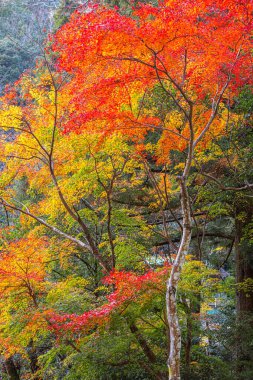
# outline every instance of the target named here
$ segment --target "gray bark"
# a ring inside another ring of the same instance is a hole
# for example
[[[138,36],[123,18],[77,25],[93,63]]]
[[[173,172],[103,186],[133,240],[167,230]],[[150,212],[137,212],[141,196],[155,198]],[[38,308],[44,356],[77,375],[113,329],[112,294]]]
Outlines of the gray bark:
[[[167,317],[170,333],[170,349],[168,362],[169,376],[169,380],[180,380],[180,363],[181,341],[181,334],[177,312],[176,299],[176,293],[183,265],[185,261],[185,257],[188,252],[191,239],[191,210],[189,197],[184,178],[180,178],[181,196],[181,205],[183,213],[183,233],[179,249],[175,260],[172,267],[171,275],[167,282],[166,300],[167,312]]]

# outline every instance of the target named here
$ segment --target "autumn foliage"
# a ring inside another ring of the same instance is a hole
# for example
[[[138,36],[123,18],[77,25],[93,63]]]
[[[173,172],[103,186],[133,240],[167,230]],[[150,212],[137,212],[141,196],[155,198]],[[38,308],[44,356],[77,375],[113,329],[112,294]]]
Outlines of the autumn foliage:
[[[157,293],[163,294],[165,290],[164,287],[165,279],[168,274],[168,269],[165,265],[165,268],[156,273],[153,271],[149,271],[143,275],[136,275],[135,273],[120,271],[115,271],[103,279],[103,283],[113,286],[116,290],[108,295],[107,298],[108,302],[96,309],[88,311],[81,315],[70,314],[70,315],[54,315],[50,317],[50,324],[53,329],[61,334],[62,329],[66,334],[66,331],[88,333],[89,331],[97,326],[105,325],[108,321],[113,313],[118,313],[124,315],[124,311],[132,302],[144,304],[150,302],[150,300]]]
[[[217,269],[222,268],[233,251],[236,238],[232,235],[238,223],[247,219],[245,215],[253,185],[248,178],[248,147],[243,158],[240,153],[241,127],[250,128],[251,114],[235,109],[243,91],[252,91],[252,3],[248,1],[214,0],[179,1],[167,0],[156,5],[141,3],[125,11],[95,3],[79,7],[59,30],[46,41],[44,55],[35,68],[24,73],[12,88],[7,88],[1,99],[0,119],[1,131],[1,185],[0,190],[1,216],[0,289],[2,314],[0,318],[0,341],[3,356],[24,363],[22,378],[45,379],[96,379],[119,379],[122,374],[115,369],[119,362],[129,370],[125,378],[166,379],[167,375],[166,363],[172,336],[174,321],[179,355],[182,341],[185,379],[199,371],[191,362],[191,355],[205,351],[199,342],[208,333],[202,328],[211,303],[217,293],[231,295],[230,284],[221,281]],[[226,177],[229,170],[239,174],[234,184]],[[169,357],[170,380],[176,380],[180,377],[172,377],[173,360]],[[227,224],[224,233],[218,224],[223,217]],[[240,201],[244,212],[235,217]],[[192,351],[194,333],[198,343]],[[231,191],[240,195],[230,199]],[[97,359],[96,344],[102,360]],[[223,190],[227,196],[218,198]],[[101,376],[98,367],[106,371]],[[217,221],[218,228],[211,230]]]
[[[75,78],[66,86],[71,98],[71,104],[69,118],[64,126],[65,131],[79,131],[95,127],[104,132],[115,130],[122,130],[131,135],[137,135],[139,142],[143,135],[143,129],[147,131],[149,127],[163,131],[161,150],[187,147],[180,140],[189,138],[189,128],[185,122],[189,109],[189,102],[194,104],[193,117],[194,130],[197,135],[201,133],[210,115],[212,101],[217,101],[222,89],[229,85],[229,93],[226,97],[233,97],[245,83],[249,84],[252,79],[251,71],[250,32],[252,27],[250,15],[252,11],[250,3],[246,1],[232,2],[195,1],[193,6],[188,2],[168,1],[160,4],[158,8],[149,4],[142,4],[133,10],[133,17],[123,16],[116,11],[94,5],[88,13],[81,9],[73,14],[69,23],[62,27],[55,36],[54,49],[59,55],[57,63],[59,69],[69,72]],[[145,99],[151,97],[156,85],[160,85],[176,102],[179,113],[161,119],[155,107],[147,109]],[[224,125],[221,119],[216,123],[216,128],[223,129]]]

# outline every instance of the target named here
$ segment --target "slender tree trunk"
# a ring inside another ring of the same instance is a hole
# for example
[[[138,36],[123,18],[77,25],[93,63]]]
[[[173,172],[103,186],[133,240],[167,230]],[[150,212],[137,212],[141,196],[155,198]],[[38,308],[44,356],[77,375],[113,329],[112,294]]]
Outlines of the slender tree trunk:
[[[20,380],[20,378],[12,356],[11,356],[5,360],[5,366],[9,379],[10,380]]]
[[[148,371],[154,378],[156,380],[165,380],[165,374],[164,374],[160,371],[155,370],[153,367],[156,363],[157,365],[157,360],[156,356],[150,347],[148,343],[141,333],[140,332],[138,328],[134,322],[131,322],[129,325],[130,330],[135,336],[139,344],[148,360],[150,365],[148,365],[144,363],[142,363]]]
[[[171,271],[170,277],[167,282],[166,300],[167,312],[167,316],[170,333],[170,349],[168,362],[169,376],[169,380],[180,380],[180,363],[181,341],[181,334],[177,312],[176,297],[176,293],[183,265],[185,261],[185,257],[188,252],[191,239],[191,214],[190,201],[185,181],[185,177],[180,178],[181,196],[181,205],[183,216],[183,232],[179,249]]]

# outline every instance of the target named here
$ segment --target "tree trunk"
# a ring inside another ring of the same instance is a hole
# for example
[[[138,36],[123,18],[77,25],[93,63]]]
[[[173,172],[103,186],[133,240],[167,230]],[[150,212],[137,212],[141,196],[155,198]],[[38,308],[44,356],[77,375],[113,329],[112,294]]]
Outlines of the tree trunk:
[[[253,261],[252,257],[253,251],[253,245],[246,236],[245,240],[243,234],[244,225],[237,219],[236,224],[235,250],[236,252],[236,284],[242,284],[237,290],[236,297],[236,303],[237,315],[245,312],[248,313],[248,312],[253,313],[253,294],[252,289],[243,289],[243,284],[246,281],[250,279],[253,280]],[[245,221],[245,227],[251,222],[252,214],[248,216],[247,221]]]
[[[38,362],[38,357],[36,349],[34,346],[34,344],[33,339],[31,339],[28,346],[27,345],[27,350],[28,356],[30,360],[30,365],[31,371],[34,375],[38,370],[39,369]],[[35,380],[39,380],[39,377],[35,376],[32,378]]]
[[[165,375],[160,371],[155,370],[153,367],[157,362],[156,356],[152,350],[149,346],[145,338],[143,337],[138,328],[134,322],[130,322],[129,327],[131,331],[135,336],[139,344],[148,360],[151,365],[151,366],[144,363],[142,363],[145,367],[148,372],[153,376],[155,380],[165,380]]]
[[[236,311],[237,325],[236,348],[236,371],[238,380],[243,379],[249,368],[252,368],[253,356],[253,349],[250,340],[249,329],[253,322],[253,292],[252,288],[253,274],[253,245],[248,236],[245,235],[245,228],[251,223],[253,211],[249,204],[246,213],[247,211],[247,215],[242,221],[241,218],[236,218],[235,225],[236,234],[235,235],[235,245],[236,267],[236,281],[237,285],[236,298]]]
[[[14,362],[12,356],[11,356],[5,360],[5,366],[9,379],[10,380],[20,380],[20,378]]]
[[[170,349],[168,362],[169,376],[169,380],[180,380],[180,363],[181,341],[181,334],[177,312],[176,297],[176,293],[183,265],[185,261],[185,257],[188,252],[191,239],[191,214],[190,201],[184,177],[180,179],[181,195],[181,205],[183,216],[183,232],[179,249],[171,271],[170,277],[167,282],[166,300],[167,312],[167,317],[170,333]]]

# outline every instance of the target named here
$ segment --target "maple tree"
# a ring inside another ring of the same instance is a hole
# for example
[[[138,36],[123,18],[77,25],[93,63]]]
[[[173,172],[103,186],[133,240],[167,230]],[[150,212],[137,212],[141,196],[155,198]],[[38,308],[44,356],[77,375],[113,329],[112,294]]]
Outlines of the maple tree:
[[[77,12],[65,26],[56,35],[55,49],[60,52],[59,67],[74,75],[75,80],[71,81],[70,88],[74,110],[65,126],[65,131],[94,127],[94,121],[100,128],[111,131],[123,128],[132,135],[138,135],[138,142],[145,137],[138,132],[138,127],[145,131],[158,128],[164,133],[160,141],[160,151],[183,150],[187,148],[187,157],[179,180],[181,192],[181,205],[183,217],[183,232],[181,242],[167,285],[167,315],[170,333],[169,379],[180,379],[180,331],[176,308],[176,291],[182,267],[190,245],[192,221],[190,199],[187,188],[187,181],[194,157],[194,153],[202,144],[206,144],[209,131],[215,127],[216,133],[221,133],[227,123],[218,111],[221,101],[226,94],[230,97],[245,83],[249,83],[250,77],[249,69],[251,60],[249,31],[252,26],[252,20],[249,16],[252,10],[248,2],[241,2],[236,5],[231,2],[198,1],[193,7],[186,2],[169,1],[160,4],[159,8],[149,5],[141,5],[133,12],[134,18],[123,16],[112,10],[96,7],[88,13]],[[154,89],[155,84],[159,85],[175,105],[177,123],[173,122],[174,115],[167,114],[165,121],[142,108],[142,101],[146,94]],[[166,161],[166,156],[161,158]]]
[[[2,255],[0,279],[12,304],[13,298],[9,280],[26,295],[25,308],[33,301],[33,310],[27,311],[31,335],[25,329],[18,342],[9,341],[1,334],[10,355],[24,352],[35,330],[46,331],[52,342],[55,336],[78,356],[84,344],[100,334],[102,348],[108,326],[113,326],[114,317],[121,326],[126,344],[134,345],[127,334],[131,333],[141,350],[128,349],[138,355],[138,363],[145,362],[143,369],[150,378],[161,379],[168,378],[164,368],[166,349],[169,353],[169,380],[180,379],[180,356],[182,338],[188,377],[190,372],[191,326],[196,309],[192,294],[209,299],[202,279],[218,275],[192,260],[185,265],[186,256],[191,252],[191,238],[198,238],[197,258],[201,260],[200,234],[196,218],[207,215],[208,191],[203,193],[202,179],[206,178],[227,191],[248,192],[253,186],[244,178],[240,185],[222,184],[219,179],[203,169],[214,156],[222,162],[223,152],[215,147],[215,143],[228,136],[228,127],[239,122],[238,114],[231,112],[231,103],[245,84],[251,84],[251,50],[252,5],[246,1],[198,1],[193,3],[169,1],[158,5],[140,4],[132,10],[131,15],[124,15],[116,9],[95,5],[78,9],[51,40],[35,70],[28,72],[2,97],[0,115],[2,161],[4,165],[1,177],[1,203],[5,212],[5,220],[10,226],[17,215],[24,235],[10,243],[10,253]],[[156,339],[155,330],[161,331],[162,350]],[[182,337],[179,319],[184,321],[186,337]],[[160,243],[164,249],[158,252],[159,259],[153,260]],[[151,324],[152,332],[148,337],[144,329]],[[219,288],[207,281],[213,292]],[[76,301],[72,303],[67,294],[72,294]],[[13,275],[7,281],[10,267]],[[27,237],[27,231],[32,231],[32,237]],[[56,355],[55,347],[48,350]],[[178,293],[182,306],[177,304]],[[166,348],[165,337],[171,346]],[[117,328],[113,335],[117,341]],[[41,360],[48,360],[45,353]],[[164,306],[166,292],[166,313]]]

